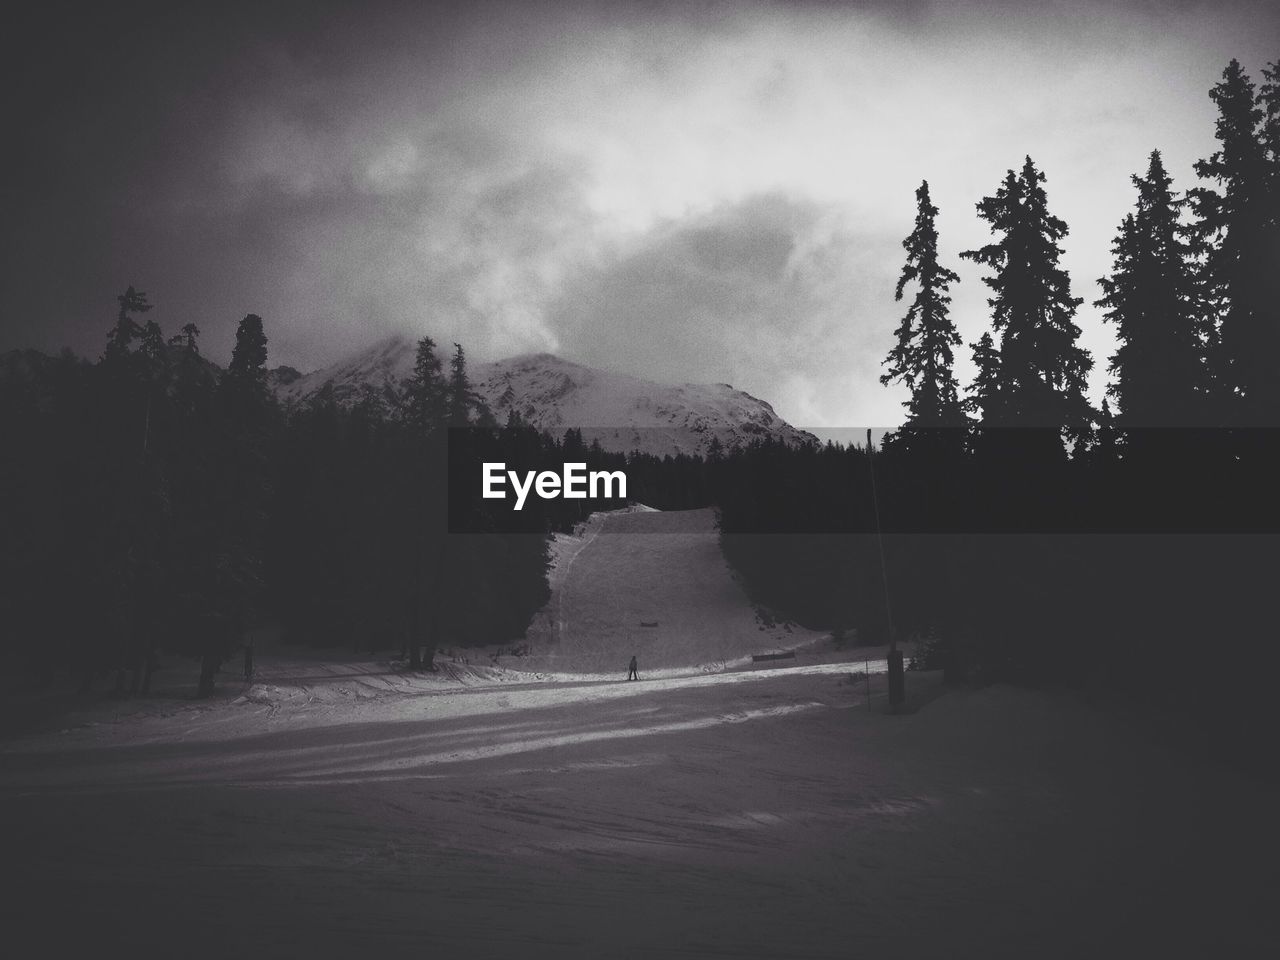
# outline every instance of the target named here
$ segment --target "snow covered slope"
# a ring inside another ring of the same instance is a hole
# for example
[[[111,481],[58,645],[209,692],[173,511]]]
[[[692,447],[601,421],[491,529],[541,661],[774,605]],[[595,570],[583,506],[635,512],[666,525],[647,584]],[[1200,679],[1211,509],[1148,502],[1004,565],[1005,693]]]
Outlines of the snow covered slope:
[[[704,452],[714,436],[726,448],[738,447],[757,438],[779,439],[794,444],[813,442],[814,438],[781,419],[767,403],[725,384],[690,384],[668,385],[584,366],[545,353],[518,357],[476,367],[475,383],[501,423],[513,409],[528,423],[556,434],[570,427],[580,427],[587,442],[596,438],[605,449],[625,451],[638,450],[655,454]]]
[[[812,435],[796,429],[779,417],[768,403],[725,384],[665,384],[592,368],[543,353],[474,365],[469,373],[476,389],[502,424],[513,409],[529,424],[557,435],[574,426],[582,429],[586,441],[597,439],[604,448],[622,452],[637,450],[656,454],[704,452],[714,436],[727,448],[740,446],[755,438],[775,438],[794,444],[814,442]],[[367,384],[379,390],[411,373],[415,344],[404,338],[394,336],[333,365],[276,387],[279,397],[286,402],[300,402],[329,385],[339,402],[353,402]]]
[[[317,371],[283,382],[278,380],[273,384],[278,398],[287,404],[302,402],[314,396],[327,386],[332,387],[336,400],[342,404],[355,402],[366,385],[378,391],[408,376],[412,370],[415,345],[403,337],[392,337]]]
[[[686,668],[719,669],[748,663],[752,655],[813,646],[822,642],[827,635],[772,620],[758,612],[735,579],[721,551],[713,509],[661,512],[640,508],[595,514],[572,535],[556,534],[552,549],[551,596],[545,608],[537,614],[526,635],[528,654],[507,664],[529,670],[622,676],[631,655],[636,655],[646,678]]]

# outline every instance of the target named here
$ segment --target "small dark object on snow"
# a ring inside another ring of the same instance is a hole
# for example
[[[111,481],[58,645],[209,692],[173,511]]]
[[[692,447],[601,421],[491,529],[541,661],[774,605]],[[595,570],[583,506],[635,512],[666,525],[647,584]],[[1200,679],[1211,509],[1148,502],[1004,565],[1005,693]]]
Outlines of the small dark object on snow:
[[[630,661],[629,668],[629,672],[627,678],[628,681],[633,680],[638,680],[638,675],[637,658],[633,655]]]
[[[658,625],[658,621],[641,621],[639,625],[643,628],[656,628]]]

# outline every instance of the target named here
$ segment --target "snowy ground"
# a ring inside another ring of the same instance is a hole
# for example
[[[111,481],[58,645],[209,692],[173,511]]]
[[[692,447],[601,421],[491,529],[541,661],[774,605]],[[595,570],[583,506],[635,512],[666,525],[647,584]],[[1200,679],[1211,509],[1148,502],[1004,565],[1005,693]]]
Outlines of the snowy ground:
[[[1127,714],[1065,695],[998,687],[945,691],[935,674],[908,673],[909,711],[886,712],[883,651],[851,648],[759,618],[722,565],[705,513],[600,517],[558,545],[552,602],[526,656],[502,650],[445,653],[435,675],[408,675],[385,658],[274,647],[262,637],[254,684],[224,674],[213,700],[193,701],[195,664],[166,664],[149,699],[75,698],[67,690],[0,697],[0,823],[4,824],[3,940],[10,956],[61,956],[73,949],[140,956],[739,957],[780,958],[1262,955],[1279,933],[1277,792],[1218,767]],[[795,659],[752,663],[751,654],[792,648]],[[641,658],[641,682],[621,680],[632,651]]]
[[[847,671],[810,667],[645,681],[509,683],[489,681],[414,695],[394,691],[347,703],[262,705],[225,703],[187,725],[148,716],[6,741],[0,766],[0,814],[12,833],[6,840],[6,937],[50,955],[73,944],[172,955],[420,955],[498,957],[767,957],[944,956],[1213,955],[1276,932],[1274,793],[1197,762],[1115,715],[1069,698],[1004,688],[939,693],[935,675],[909,675],[913,713],[894,717],[883,712],[883,676],[851,682]]]
[[[552,672],[615,674],[635,653],[642,667],[650,671],[701,665],[719,668],[749,664],[752,654],[811,649],[822,644],[827,635],[774,620],[749,602],[722,555],[712,509],[661,512],[643,508],[595,514],[570,535],[556,534],[550,578],[552,598],[528,631],[530,650],[521,668]]]

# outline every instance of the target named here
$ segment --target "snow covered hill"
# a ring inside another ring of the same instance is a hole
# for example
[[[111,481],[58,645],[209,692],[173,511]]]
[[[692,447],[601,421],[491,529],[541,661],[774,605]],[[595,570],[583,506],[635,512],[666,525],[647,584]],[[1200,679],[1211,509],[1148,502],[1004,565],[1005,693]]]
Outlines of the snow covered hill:
[[[527,653],[502,665],[540,672],[616,676],[634,654],[649,677],[679,674],[687,669],[716,670],[750,665],[752,655],[804,648],[806,656],[797,662],[808,663],[829,635],[775,620],[752,604],[721,552],[714,509],[659,512],[641,506],[594,514],[571,534],[556,533],[551,547],[550,598],[526,632]]]
[[[287,404],[300,403],[314,396],[327,386],[332,388],[337,401],[341,404],[355,402],[366,385],[378,391],[408,376],[413,371],[414,345],[405,338],[392,337],[317,371],[294,377],[273,375],[273,383],[278,399]]]
[[[572,427],[580,427],[587,442],[596,439],[607,449],[622,451],[639,450],[655,454],[704,452],[714,436],[727,448],[740,446],[756,438],[772,438],[795,444],[816,442],[812,435],[796,429],[777,415],[768,403],[725,384],[664,384],[616,373],[599,370],[543,353],[474,365],[470,372],[474,387],[502,423],[513,409],[529,424],[557,435]],[[330,385],[339,402],[353,402],[367,385],[379,390],[407,376],[413,367],[414,344],[406,338],[392,337],[323,369],[277,385],[277,393],[284,402],[299,403]]]

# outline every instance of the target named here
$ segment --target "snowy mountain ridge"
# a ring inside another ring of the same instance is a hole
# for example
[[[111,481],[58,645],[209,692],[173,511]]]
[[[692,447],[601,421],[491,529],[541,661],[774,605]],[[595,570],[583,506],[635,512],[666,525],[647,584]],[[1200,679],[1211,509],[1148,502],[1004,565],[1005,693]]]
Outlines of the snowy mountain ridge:
[[[529,425],[558,435],[573,427],[580,428],[586,441],[598,440],[605,449],[624,452],[635,450],[657,454],[704,453],[715,436],[726,449],[739,448],[754,439],[772,438],[796,445],[817,442],[815,437],[788,424],[765,402],[727,384],[665,384],[578,364],[547,353],[539,353],[473,365],[469,371],[473,387],[502,424],[513,409]],[[416,345],[405,337],[393,336],[313,373],[275,384],[276,393],[285,404],[299,404],[328,386],[339,403],[352,403],[368,385],[377,391],[410,375]]]

